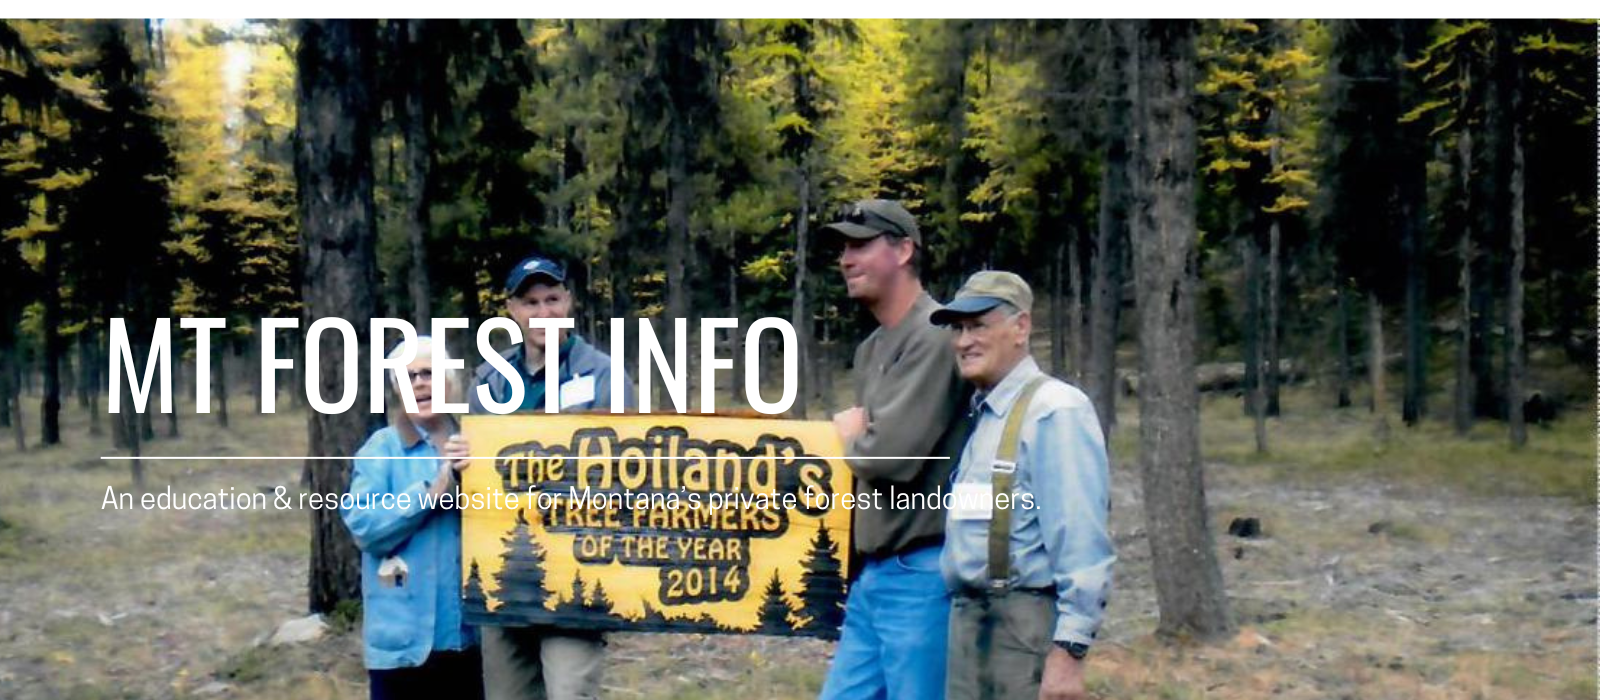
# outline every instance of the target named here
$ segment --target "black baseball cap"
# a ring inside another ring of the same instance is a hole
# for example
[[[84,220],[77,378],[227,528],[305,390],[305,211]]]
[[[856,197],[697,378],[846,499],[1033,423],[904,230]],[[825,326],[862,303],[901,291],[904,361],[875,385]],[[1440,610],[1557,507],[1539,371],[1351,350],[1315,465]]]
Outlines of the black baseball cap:
[[[507,294],[514,296],[522,292],[524,288],[537,278],[545,278],[558,285],[564,285],[566,278],[566,270],[562,264],[545,257],[536,255],[525,258],[513,267],[507,277],[505,287]]]
[[[859,201],[845,208],[838,221],[822,226],[822,231],[835,233],[852,239],[868,240],[884,234],[910,239],[918,246],[922,246],[922,238],[915,219],[904,206],[895,200],[869,199]]]

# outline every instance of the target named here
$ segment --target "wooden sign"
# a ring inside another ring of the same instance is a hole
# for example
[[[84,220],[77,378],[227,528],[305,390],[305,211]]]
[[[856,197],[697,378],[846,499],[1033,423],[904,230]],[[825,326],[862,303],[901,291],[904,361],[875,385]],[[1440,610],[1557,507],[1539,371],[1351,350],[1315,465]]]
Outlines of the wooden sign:
[[[843,452],[830,422],[678,415],[526,415],[465,417],[462,428],[475,456],[495,456],[494,462],[478,461],[462,473],[462,496],[473,505],[463,511],[463,592],[466,621],[472,624],[508,626],[539,624],[582,629],[746,633],[836,638],[842,620],[850,537],[850,511],[836,504],[851,491],[851,472],[838,456]]]

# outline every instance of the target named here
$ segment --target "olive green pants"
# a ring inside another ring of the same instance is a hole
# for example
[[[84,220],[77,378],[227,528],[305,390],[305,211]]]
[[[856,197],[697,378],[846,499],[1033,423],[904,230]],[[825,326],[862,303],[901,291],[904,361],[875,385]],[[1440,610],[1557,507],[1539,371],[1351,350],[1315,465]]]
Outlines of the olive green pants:
[[[973,595],[956,594],[952,597],[947,658],[946,700],[1037,700],[1046,658],[1053,645],[1052,638],[1057,616],[1054,597],[1039,591],[1014,590]]]

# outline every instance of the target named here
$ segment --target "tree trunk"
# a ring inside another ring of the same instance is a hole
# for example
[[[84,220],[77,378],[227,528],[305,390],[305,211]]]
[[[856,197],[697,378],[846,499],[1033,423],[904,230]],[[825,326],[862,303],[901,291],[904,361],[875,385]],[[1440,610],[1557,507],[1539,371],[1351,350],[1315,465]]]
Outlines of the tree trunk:
[[[796,237],[794,261],[795,265],[794,287],[790,319],[796,333],[800,357],[797,367],[808,367],[814,349],[811,342],[812,328],[808,292],[810,195],[809,154],[802,154],[800,164],[795,173],[799,203],[799,214],[795,223]],[[820,377],[811,377],[809,372],[802,372],[798,379],[799,383],[792,412],[795,417],[804,419],[808,412],[808,399],[811,393],[813,381],[825,381]]]
[[[1100,82],[1106,86],[1107,131],[1099,195],[1089,307],[1088,338],[1085,384],[1108,441],[1116,422],[1116,398],[1117,394],[1116,355],[1124,281],[1125,259],[1130,213],[1128,207],[1131,186],[1129,140],[1131,125],[1129,100],[1133,87],[1128,68],[1133,39],[1133,22],[1119,20],[1107,22],[1109,50],[1102,65]]]
[[[1260,303],[1260,252],[1252,231],[1246,230],[1238,238],[1240,261],[1244,267],[1243,283],[1240,298],[1244,302],[1239,324],[1242,332],[1240,359],[1244,369],[1242,383],[1242,407],[1246,416],[1254,417],[1265,407],[1256,402],[1262,393],[1257,390],[1262,386],[1261,368],[1256,359],[1262,355],[1260,349],[1261,314]]]
[[[1482,165],[1472,182],[1479,188],[1478,213],[1478,270],[1474,277],[1474,344],[1475,412],[1478,417],[1508,418],[1507,407],[1512,400],[1504,382],[1511,359],[1505,357],[1497,372],[1494,354],[1507,348],[1503,338],[1498,344],[1494,339],[1495,322],[1502,319],[1496,312],[1496,305],[1503,302],[1509,290],[1500,288],[1509,262],[1510,195],[1514,132],[1515,45],[1519,38],[1512,22],[1496,22],[1492,25],[1492,46],[1486,57],[1488,61],[1483,88],[1483,117],[1479,123],[1482,141],[1478,155]]]
[[[1523,279],[1526,241],[1524,212],[1525,198],[1525,158],[1521,135],[1521,126],[1519,122],[1513,127],[1510,221],[1510,243],[1511,263],[1508,277],[1506,345],[1507,367],[1507,415],[1510,441],[1513,448],[1524,448],[1528,439],[1524,411],[1524,390],[1526,367],[1524,336],[1524,290]]]
[[[1081,384],[1084,375],[1085,349],[1084,334],[1085,322],[1080,245],[1078,227],[1069,225],[1065,244],[1067,251],[1067,273],[1065,281],[1068,290],[1067,299],[1067,317],[1068,329],[1066,333],[1070,362],[1068,373],[1074,384]]]
[[[167,430],[167,438],[179,438],[179,423],[180,405],[179,401],[184,394],[183,389],[184,363],[183,358],[184,354],[181,334],[176,334],[171,340],[172,373],[173,411],[166,414]]]
[[[1282,287],[1281,274],[1281,228],[1278,215],[1273,215],[1270,223],[1264,297],[1266,307],[1263,334],[1264,356],[1261,363],[1264,372],[1265,386],[1265,416],[1276,417],[1281,415],[1280,375],[1280,330],[1281,303],[1280,292]]]
[[[11,297],[8,290],[0,287],[0,428],[14,428],[13,400],[20,395],[20,385],[15,376],[17,369],[21,362],[21,353],[18,345],[16,316],[12,307],[18,300]]]
[[[1457,250],[1460,264],[1458,281],[1459,299],[1455,378],[1455,402],[1453,414],[1455,432],[1459,435],[1467,435],[1476,419],[1474,415],[1476,382],[1474,372],[1472,335],[1473,315],[1473,270],[1475,255],[1472,216],[1472,185],[1473,146],[1471,129],[1463,128],[1458,137],[1458,173],[1462,190],[1464,216]]]
[[[1183,21],[1138,21],[1133,71],[1135,76],[1134,121],[1139,129],[1133,149],[1138,162],[1139,195],[1133,204],[1140,339],[1141,478],[1160,618],[1158,633],[1215,639],[1232,628],[1209,522],[1199,448],[1199,398],[1195,381],[1196,345],[1195,293],[1197,266],[1194,186],[1196,137],[1191,90],[1195,82],[1194,23]]]
[[[638,206],[625,201],[619,205],[616,233],[608,245],[607,265],[610,283],[610,317],[632,320],[630,267],[628,263],[629,248],[632,244],[632,228]],[[637,357],[637,333],[623,332],[623,351],[625,362]],[[607,332],[617,332],[613,329]]]
[[[79,374],[80,388],[80,403],[88,416],[90,436],[99,436],[103,434],[97,398],[100,392],[100,369],[103,365],[99,361],[99,354],[96,350],[97,335],[92,324],[79,333],[79,359],[82,369]]]
[[[1051,273],[1049,305],[1050,315],[1051,359],[1051,373],[1059,377],[1067,377],[1066,354],[1066,330],[1064,302],[1064,288],[1066,273],[1064,266],[1065,244],[1057,241],[1051,252],[1051,260],[1049,268]]]
[[[155,437],[153,422],[153,415],[155,411],[154,406],[147,406],[147,410],[139,415],[139,431],[141,438],[144,442],[152,442]]]
[[[12,398],[16,393],[13,388],[11,373],[12,362],[16,353],[14,348],[10,347],[11,343],[10,339],[0,335],[0,428],[12,428]],[[0,316],[0,323],[8,323],[4,318]],[[4,334],[5,329],[0,329],[0,334]]]
[[[225,340],[216,343],[212,353],[216,355],[216,360],[214,368],[215,386],[216,420],[218,425],[225,429],[229,427],[228,398],[228,357],[231,353],[230,342]]]
[[[301,316],[301,328],[286,333],[287,353],[293,360],[293,366],[290,372],[290,397],[292,405],[297,409],[303,409],[308,407],[308,401],[304,387],[306,378],[305,327],[307,323],[303,310]]]
[[[58,232],[45,236],[43,314],[42,323],[43,345],[43,392],[40,403],[41,425],[40,444],[46,446],[60,444],[60,367],[65,350],[60,331],[63,322],[60,290],[63,284],[61,259],[62,251],[61,236]]]
[[[459,290],[462,297],[462,316],[468,319],[469,328],[475,330],[485,316],[481,300],[477,277],[477,271],[469,264],[458,269]],[[475,357],[475,335],[467,333],[457,333],[452,336],[453,344],[447,342],[447,348],[453,357]]]
[[[812,343],[815,360],[815,380],[817,407],[823,416],[831,416],[835,409],[834,402],[833,366],[836,358],[835,349],[828,322],[824,319],[820,325],[822,335]]]
[[[1427,125],[1420,120],[1402,126],[1402,151],[1399,158],[1396,187],[1404,269],[1404,366],[1402,416],[1407,427],[1416,425],[1427,415],[1429,336],[1430,310],[1428,306],[1428,263],[1431,246],[1428,218],[1428,143],[1443,139],[1429,139]],[[1423,55],[1429,43],[1430,22],[1410,21],[1401,25],[1401,60],[1411,63]],[[1419,71],[1405,70],[1400,73],[1402,101],[1412,103],[1426,99],[1427,88]]]
[[[1335,284],[1336,305],[1335,320],[1335,350],[1337,357],[1335,383],[1337,397],[1336,404],[1339,409],[1351,406],[1350,387],[1352,372],[1349,337],[1348,282],[1341,276]]]
[[[426,238],[429,225],[428,179],[431,171],[431,147],[424,96],[427,85],[425,63],[417,58],[425,53],[425,30],[429,20],[412,19],[402,21],[403,43],[408,54],[404,59],[411,69],[405,89],[402,126],[404,130],[405,154],[404,212],[402,222],[410,249],[410,264],[408,288],[413,310],[413,322],[420,328],[428,328],[431,321],[431,290]]]
[[[1473,410],[1475,417],[1488,418],[1503,418],[1500,394],[1504,391],[1495,380],[1491,321],[1494,317],[1493,283],[1491,277],[1497,273],[1494,254],[1488,231],[1480,228],[1474,244],[1474,270],[1471,278],[1472,288],[1469,294],[1469,305],[1471,309],[1470,336],[1471,354],[1470,361],[1474,383]]]
[[[1422,227],[1407,220],[1404,225],[1405,283],[1404,289],[1405,353],[1405,369],[1403,383],[1402,417],[1405,425],[1416,426],[1425,414],[1426,380],[1426,352],[1425,265],[1426,247]],[[1405,211],[1402,216],[1410,218]]]
[[[728,317],[739,321],[739,329],[730,334],[730,353],[732,360],[732,366],[730,388],[730,398],[737,402],[743,402],[743,377],[746,369],[743,342],[745,325],[738,290],[738,278],[739,272],[737,244],[738,240],[738,231],[729,230],[729,263],[726,267],[726,281],[729,310]]]
[[[88,395],[92,385],[92,360],[90,356],[92,350],[87,340],[90,330],[86,327],[73,336],[78,351],[74,360],[73,385],[79,409],[87,410],[89,403]]]
[[[143,492],[145,488],[144,466],[141,459],[143,438],[141,423],[142,416],[133,410],[129,381],[122,381],[110,389],[119,393],[120,412],[113,417],[115,431],[120,439],[118,447],[127,449],[133,459],[129,462],[132,485],[135,491]],[[133,357],[148,357],[148,349],[140,338],[149,337],[137,320],[130,320],[130,349]],[[130,278],[126,280],[123,306],[130,319],[136,319],[137,313],[130,310],[136,307],[132,299],[135,281]],[[153,396],[151,401],[146,403],[146,411],[154,408]]]
[[[19,453],[27,450],[21,386],[21,356],[14,345],[8,358],[8,367],[4,370],[7,375],[7,382],[10,389],[8,403],[4,408],[10,415],[10,423],[13,428],[15,445]]]
[[[111,420],[113,448],[118,449],[125,449],[129,447],[131,442],[127,430],[130,423],[125,416],[119,413]],[[131,405],[127,402],[129,398],[126,388],[126,381],[115,386],[109,387],[109,391],[118,394],[119,405],[125,407]],[[108,353],[102,357],[108,357]]]
[[[1371,409],[1374,415],[1374,436],[1380,442],[1386,441],[1389,436],[1389,427],[1386,411],[1386,378],[1385,355],[1383,335],[1383,308],[1376,292],[1368,291],[1368,331],[1370,348],[1369,367],[1369,381],[1371,388]]]
[[[360,329],[367,328],[376,308],[375,211],[373,196],[371,84],[375,23],[367,20],[300,21],[297,60],[297,129],[295,164],[300,202],[301,257],[304,268],[302,295],[307,325],[324,317],[341,317]],[[357,548],[335,510],[312,509],[312,537],[309,573],[309,608],[314,612],[329,612],[341,601],[359,599],[360,589]],[[355,406],[342,414],[311,413],[308,422],[310,456],[347,457],[353,454],[372,429],[365,381],[357,381]],[[357,333],[357,348],[342,348],[336,332],[320,336],[320,392],[329,399],[340,394],[345,363],[358,362],[358,377],[365,378],[371,349],[365,333]],[[347,459],[312,461],[308,466],[312,492],[336,498],[348,489],[351,465]]]
[[[118,420],[125,424],[124,433],[127,437],[130,460],[130,474],[133,490],[141,493],[145,491],[146,483],[144,468],[141,457],[142,453],[142,445],[140,424],[142,415],[134,412],[128,402],[122,402],[124,409],[118,416]],[[147,403],[146,410],[152,407]]]
[[[665,319],[688,318],[690,312],[686,261],[689,255],[690,219],[692,185],[689,161],[692,149],[690,127],[682,122],[684,118],[681,114],[669,128],[667,151],[667,176],[669,195],[667,218],[666,263],[666,292]],[[668,321],[665,325],[669,342],[675,342],[672,338],[675,333],[674,323]]]
[[[262,415],[263,402],[264,398],[263,393],[264,388],[261,382],[261,373],[257,371],[250,371],[249,375],[254,397],[254,415]],[[261,327],[258,320],[255,324],[255,333],[253,337],[257,340],[249,345],[249,357],[254,362],[246,362],[247,367],[259,368],[262,359],[259,339],[261,335]]]
[[[9,405],[6,409],[10,415],[14,438],[14,443],[18,452],[25,452],[27,448],[22,398],[19,393],[11,393]]]
[[[1245,354],[1242,359],[1245,367],[1245,406],[1248,414],[1252,419],[1257,454],[1267,453],[1267,444],[1265,424],[1266,414],[1266,394],[1262,363],[1265,353],[1261,336],[1263,315],[1261,302],[1263,296],[1260,252],[1253,237],[1245,236],[1240,239],[1240,247],[1244,258],[1245,268],[1244,293],[1246,297],[1245,314],[1242,325],[1246,330]]]

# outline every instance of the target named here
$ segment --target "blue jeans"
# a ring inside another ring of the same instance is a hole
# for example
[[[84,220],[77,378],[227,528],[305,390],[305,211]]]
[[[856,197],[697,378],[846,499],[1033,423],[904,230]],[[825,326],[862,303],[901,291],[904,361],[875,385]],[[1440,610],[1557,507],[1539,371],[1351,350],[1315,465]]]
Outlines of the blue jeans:
[[[941,547],[935,546],[868,562],[849,591],[841,637],[820,696],[821,700],[939,700],[944,697],[949,608],[949,596],[940,572]]]

